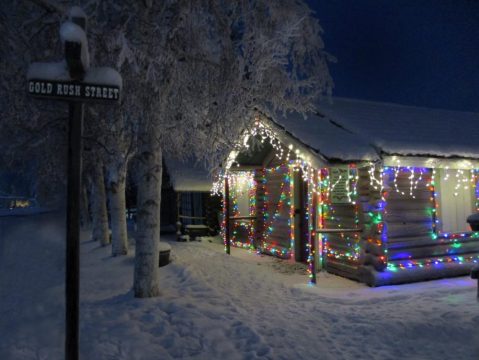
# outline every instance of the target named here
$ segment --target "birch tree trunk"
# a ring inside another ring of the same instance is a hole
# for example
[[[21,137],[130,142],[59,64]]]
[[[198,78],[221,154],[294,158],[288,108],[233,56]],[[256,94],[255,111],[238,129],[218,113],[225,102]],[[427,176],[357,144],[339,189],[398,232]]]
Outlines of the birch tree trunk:
[[[159,248],[160,226],[161,190],[162,176],[162,153],[160,148],[155,145],[156,140],[151,136],[139,154],[139,169],[137,203],[137,219],[138,229],[136,239],[136,248],[134,278],[134,291],[135,297],[143,298],[150,297],[154,297],[159,295]]]
[[[110,168],[106,170],[108,173],[107,188],[110,207],[111,226],[112,236],[112,256],[126,255],[128,252],[128,243],[126,217],[126,199],[125,195],[126,183],[126,166],[118,168],[116,164],[112,164]]]
[[[106,204],[106,195],[103,171],[102,165],[97,163],[95,165],[91,179],[92,186],[91,191],[92,215],[92,241],[98,241],[103,246],[107,246],[110,242],[107,207]]]
[[[91,221],[89,207],[89,199],[88,195],[87,186],[83,184],[81,192],[81,223],[82,229],[90,229],[91,225]]]

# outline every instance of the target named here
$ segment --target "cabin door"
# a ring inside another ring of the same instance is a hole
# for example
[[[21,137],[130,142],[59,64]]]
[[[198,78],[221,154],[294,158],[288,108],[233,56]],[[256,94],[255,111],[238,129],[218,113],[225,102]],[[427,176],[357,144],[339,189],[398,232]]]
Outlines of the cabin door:
[[[294,192],[293,196],[294,214],[294,253],[295,261],[300,262],[306,262],[308,257],[308,250],[307,246],[308,242],[308,222],[307,218],[308,210],[308,184],[303,179],[301,171],[293,172],[294,180]]]

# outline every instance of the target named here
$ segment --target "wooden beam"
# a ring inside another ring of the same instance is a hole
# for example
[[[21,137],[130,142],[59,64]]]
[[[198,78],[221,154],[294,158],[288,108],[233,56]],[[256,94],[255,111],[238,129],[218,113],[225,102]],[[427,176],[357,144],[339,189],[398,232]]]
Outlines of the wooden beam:
[[[180,219],[180,214],[181,198],[181,194],[182,193],[178,192],[176,194],[176,209],[177,214],[176,219],[177,217],[176,226],[176,240],[179,241],[180,239],[181,233],[181,229],[182,225]]]
[[[438,168],[445,168],[446,166],[452,169],[462,169],[479,168],[479,163],[478,159],[457,157],[445,158],[438,157],[416,156],[384,156],[384,166],[411,166],[415,167]]]
[[[312,191],[312,212],[309,218],[313,225],[311,231],[308,231],[309,236],[310,248],[310,256],[312,257],[311,261],[312,261],[310,270],[311,272],[311,277],[310,281],[313,285],[317,283],[316,272],[317,267],[316,266],[316,255],[317,257],[316,250],[316,234],[315,229],[317,217],[317,213],[316,209],[317,209],[318,198],[319,194],[316,194],[314,186],[315,187],[318,182],[318,178],[317,171],[314,171],[313,184],[308,184],[309,186],[313,186],[313,189],[307,189]]]
[[[262,165],[242,165],[238,166],[233,166],[229,169],[228,170],[229,172],[244,171],[262,170]]]
[[[178,214],[178,218],[189,219],[203,220],[207,218],[206,217],[196,216],[179,215]]]
[[[255,220],[258,218],[255,216],[231,216],[230,219],[231,220],[235,221],[246,220]]]
[[[321,228],[323,229],[316,229],[316,233],[339,233],[346,233],[359,232],[363,232],[363,230],[362,228],[358,228],[352,229],[354,228],[335,229],[327,229]]]
[[[225,250],[227,254],[230,254],[230,217],[229,196],[229,184],[228,177],[227,174],[224,179],[225,179],[224,203],[225,209]]]

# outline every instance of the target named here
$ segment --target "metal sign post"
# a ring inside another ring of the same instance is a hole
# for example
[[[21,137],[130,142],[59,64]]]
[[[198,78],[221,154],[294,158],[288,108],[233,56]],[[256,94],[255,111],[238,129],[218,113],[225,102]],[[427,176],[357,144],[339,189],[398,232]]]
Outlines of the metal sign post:
[[[87,71],[83,65],[81,58],[82,44],[77,42],[65,41],[65,58],[71,79],[59,81],[50,79],[42,79],[41,76],[36,76],[28,80],[28,91],[30,95],[40,99],[49,99],[69,101],[68,157],[67,196],[66,239],[65,301],[66,303],[65,356],[66,360],[77,360],[79,356],[79,269],[80,257],[79,253],[80,235],[80,210],[82,162],[82,141],[84,106],[83,102],[91,101],[108,103],[117,102],[120,97],[120,87],[112,84],[96,84],[82,82]],[[86,27],[86,17],[76,17],[70,16],[70,21],[85,31]]]

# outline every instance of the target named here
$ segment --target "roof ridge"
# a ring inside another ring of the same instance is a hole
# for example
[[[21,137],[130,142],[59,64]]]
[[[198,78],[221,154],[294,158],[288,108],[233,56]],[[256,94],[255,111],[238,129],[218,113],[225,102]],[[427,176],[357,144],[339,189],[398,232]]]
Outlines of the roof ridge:
[[[344,101],[352,103],[357,103],[372,104],[382,106],[389,106],[407,108],[423,110],[435,111],[449,113],[458,113],[475,115],[479,116],[479,112],[458,110],[454,110],[441,108],[429,107],[403,104],[391,102],[387,102],[372,100],[354,98],[340,97],[331,97],[332,103],[326,104],[324,105],[334,106],[334,100]],[[320,105],[323,103],[321,102],[318,104]]]

